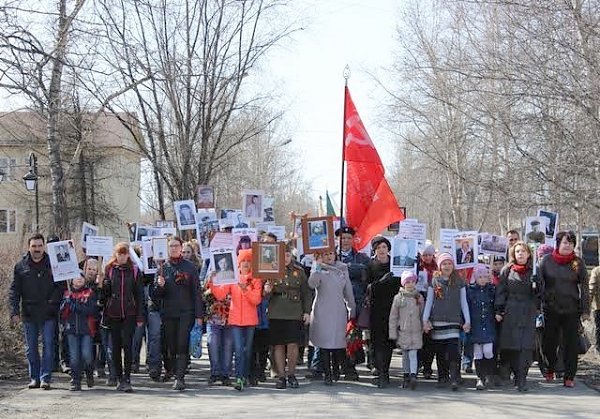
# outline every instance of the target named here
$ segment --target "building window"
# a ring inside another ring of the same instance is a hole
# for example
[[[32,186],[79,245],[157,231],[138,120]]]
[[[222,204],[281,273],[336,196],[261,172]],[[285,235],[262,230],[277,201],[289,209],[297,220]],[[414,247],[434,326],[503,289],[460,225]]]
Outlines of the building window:
[[[0,157],[0,173],[4,173],[4,181],[11,181],[15,180],[16,159],[13,159],[4,157]]]
[[[0,211],[0,233],[12,233],[16,232],[16,210],[8,210],[4,209]]]

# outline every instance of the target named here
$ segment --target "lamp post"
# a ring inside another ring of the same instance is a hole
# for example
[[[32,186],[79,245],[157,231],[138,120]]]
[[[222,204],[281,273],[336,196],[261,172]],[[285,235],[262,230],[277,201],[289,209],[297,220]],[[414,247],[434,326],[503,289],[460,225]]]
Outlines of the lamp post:
[[[29,156],[29,171],[23,178],[27,191],[35,191],[35,212],[36,218],[35,229],[36,233],[39,233],[39,203],[38,186],[37,163],[37,158],[32,151]]]

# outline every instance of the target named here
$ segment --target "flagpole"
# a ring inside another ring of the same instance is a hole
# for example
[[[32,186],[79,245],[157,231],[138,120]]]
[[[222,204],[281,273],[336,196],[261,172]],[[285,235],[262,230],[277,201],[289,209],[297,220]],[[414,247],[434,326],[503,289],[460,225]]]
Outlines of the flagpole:
[[[350,68],[347,64],[344,69],[343,76],[345,80],[344,91],[344,105],[343,118],[342,141],[342,153],[341,176],[340,201],[340,227],[343,227],[344,217],[344,195],[345,173],[345,156],[346,122],[346,102],[347,96],[348,80],[350,76]],[[342,233],[339,236],[339,251],[341,256],[341,251]]]

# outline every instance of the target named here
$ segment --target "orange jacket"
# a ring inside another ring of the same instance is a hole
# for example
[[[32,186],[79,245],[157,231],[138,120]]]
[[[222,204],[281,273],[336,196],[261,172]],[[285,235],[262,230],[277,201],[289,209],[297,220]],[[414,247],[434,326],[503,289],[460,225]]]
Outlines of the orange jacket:
[[[257,306],[261,303],[262,295],[262,281],[257,278],[253,278],[249,275],[245,276],[242,275],[239,282],[249,284],[244,292],[238,284],[231,284],[220,286],[211,285],[212,292],[215,298],[219,300],[224,300],[231,293],[231,302],[228,320],[228,324],[234,326],[256,326],[258,322]]]

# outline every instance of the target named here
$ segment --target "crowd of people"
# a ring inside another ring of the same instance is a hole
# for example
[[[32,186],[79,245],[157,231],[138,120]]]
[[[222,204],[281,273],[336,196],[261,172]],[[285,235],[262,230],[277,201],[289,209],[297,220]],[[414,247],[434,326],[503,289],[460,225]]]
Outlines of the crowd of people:
[[[376,387],[390,386],[390,365],[394,349],[399,348],[403,356],[403,388],[416,389],[418,381],[433,378],[432,363],[436,361],[438,386],[456,390],[463,384],[462,371],[471,372],[474,361],[478,390],[511,382],[521,392],[528,391],[527,377],[530,366],[536,361],[547,382],[560,378],[567,389],[575,386],[581,324],[593,314],[596,322],[596,351],[600,348],[600,267],[593,270],[590,281],[584,261],[575,253],[576,237],[572,232],[558,232],[555,247],[543,245],[537,249],[537,267],[530,248],[513,229],[507,233],[510,246],[508,254],[467,269],[457,269],[452,254],[438,252],[429,244],[419,251],[416,271],[404,271],[399,278],[390,271],[390,241],[382,235],[372,239],[372,256],[352,248],[354,232],[349,226],[337,230],[338,249],[300,258],[291,242],[285,245],[285,276],[265,281],[252,275],[252,249],[238,249],[239,284],[216,285],[214,268],[200,257],[197,244],[172,235],[168,242],[168,258],[154,275],[145,275],[131,259],[129,243],[118,243],[104,267],[92,256],[81,261],[81,277],[66,282],[54,282],[43,235],[37,234],[28,239],[28,253],[15,265],[9,300],[12,323],[22,322],[30,379],[29,388],[50,389],[57,357],[67,361],[73,391],[81,391],[84,378],[87,388],[95,386],[95,378],[107,378],[106,385],[124,392],[132,392],[131,375],[140,371],[140,352],[145,337],[147,371],[151,381],[171,382],[174,390],[186,389],[185,377],[190,367],[190,333],[195,326],[205,328],[210,366],[208,385],[232,385],[238,390],[267,381],[269,365],[277,389],[297,388],[296,366],[307,357],[308,379],[330,386],[340,379],[359,381],[357,365],[365,363]],[[276,242],[273,234],[263,234],[259,240]],[[42,355],[37,346],[41,334]]]

